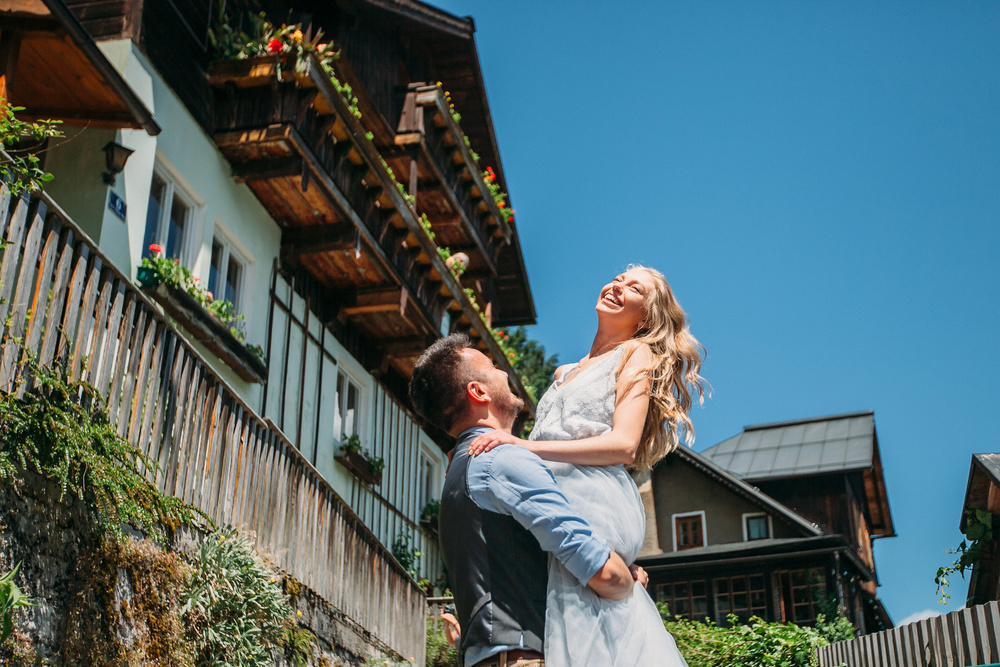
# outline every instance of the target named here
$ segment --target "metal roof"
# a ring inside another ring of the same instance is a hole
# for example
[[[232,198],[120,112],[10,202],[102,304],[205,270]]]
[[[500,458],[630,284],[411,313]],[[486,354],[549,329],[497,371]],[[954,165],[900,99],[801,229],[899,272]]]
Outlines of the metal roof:
[[[751,426],[745,426],[743,432],[701,452],[702,456],[709,459],[721,467],[744,478],[757,481],[820,473],[870,469],[878,456],[873,411],[865,411],[840,415]]]
[[[987,453],[983,454],[977,454],[973,455],[973,459],[979,464],[983,471],[990,477],[993,484],[1000,487],[1000,453]]]

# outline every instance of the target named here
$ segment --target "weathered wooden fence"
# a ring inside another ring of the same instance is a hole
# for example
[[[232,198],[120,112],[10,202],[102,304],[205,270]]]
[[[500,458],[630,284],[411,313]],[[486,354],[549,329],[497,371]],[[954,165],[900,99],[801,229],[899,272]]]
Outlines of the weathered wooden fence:
[[[103,254],[49,197],[12,199],[4,187],[0,193],[0,233],[5,241],[0,270],[0,392],[22,391],[15,383],[18,364],[31,352],[41,364],[64,363],[74,377],[89,381],[108,399],[109,414],[121,435],[161,464],[155,482],[161,489],[205,511],[213,520],[253,531],[260,549],[274,562],[402,656],[412,656],[424,664],[425,597],[374,536],[293,445],[249,408],[148,300]]]
[[[1000,663],[1000,602],[990,603],[961,610],[818,649],[819,667],[834,667],[845,664],[849,667],[967,667]]]

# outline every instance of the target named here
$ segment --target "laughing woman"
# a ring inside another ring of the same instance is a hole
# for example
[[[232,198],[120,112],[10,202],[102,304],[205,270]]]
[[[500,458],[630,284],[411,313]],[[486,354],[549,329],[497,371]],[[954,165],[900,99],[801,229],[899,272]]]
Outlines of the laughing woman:
[[[694,433],[688,414],[694,393],[702,399],[705,385],[699,373],[704,349],[688,331],[687,318],[661,272],[635,265],[602,288],[597,305],[598,329],[589,354],[578,362],[557,368],[554,383],[538,403],[535,426],[528,441],[499,431],[482,435],[469,447],[475,455],[503,443],[522,445],[545,459],[570,503],[627,563],[634,561],[643,543],[646,519],[638,491],[625,467],[649,469],[676,447],[682,432],[691,441]],[[686,666],[648,593],[639,585],[625,601],[606,601],[578,583],[556,559],[550,559],[546,617],[545,658],[548,667],[661,665],[667,667]]]

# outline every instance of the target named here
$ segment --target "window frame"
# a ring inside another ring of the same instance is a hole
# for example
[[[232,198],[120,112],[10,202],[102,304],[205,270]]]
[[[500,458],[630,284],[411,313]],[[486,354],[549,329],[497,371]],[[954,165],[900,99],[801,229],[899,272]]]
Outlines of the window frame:
[[[229,268],[229,258],[233,256],[240,265],[241,273],[236,292],[236,300],[233,304],[235,313],[246,315],[246,296],[247,286],[251,284],[250,275],[254,261],[246,249],[224,223],[217,219],[215,223],[208,255],[208,272],[204,283],[211,290],[212,253],[217,242],[223,249],[222,265],[223,269],[220,273],[219,282],[223,289],[221,293],[213,290],[213,298],[218,299],[225,298],[224,288]]]
[[[185,232],[177,259],[179,263],[188,266],[194,253],[195,239],[205,204],[194,192],[181,176],[158,156],[154,165],[146,201],[147,209],[144,221],[143,238],[145,240],[149,212],[148,210],[154,179],[159,179],[164,185],[163,204],[160,211],[151,243],[155,243],[163,248],[163,256],[166,256],[170,216],[173,210],[175,197],[181,200],[188,208],[184,221]],[[147,245],[141,249],[140,256],[145,257],[151,254]]]
[[[339,401],[339,382],[341,373],[358,388],[358,402],[356,410],[357,423],[353,433],[358,435],[364,448],[370,440],[370,430],[372,426],[369,411],[371,388],[371,381],[365,379],[365,373],[350,363],[347,354],[340,354],[337,359],[337,378],[334,385],[335,407],[337,412],[331,419],[331,431],[336,445],[334,449],[338,449],[343,443],[342,433],[336,433],[333,427],[338,413],[343,418]]]
[[[418,458],[419,474],[421,478],[418,478],[419,484],[431,486],[428,488],[418,489],[417,506],[418,517],[428,503],[434,500],[440,500],[442,482],[440,461],[434,454],[434,448],[421,438],[419,443]],[[423,463],[425,459],[429,464],[429,479],[423,479],[424,468]],[[433,493],[436,488],[437,493]]]
[[[671,524],[673,544],[673,552],[695,548],[708,547],[706,517],[704,510],[699,511],[671,514]],[[678,548],[678,519],[685,519],[693,517],[700,517],[700,522],[702,542],[700,545],[695,545]]]
[[[750,513],[743,513],[742,516],[743,542],[747,542],[773,538],[773,525],[772,516],[765,512],[752,512]],[[752,518],[759,518],[764,516],[767,521],[767,535],[763,538],[750,538],[748,521]]]

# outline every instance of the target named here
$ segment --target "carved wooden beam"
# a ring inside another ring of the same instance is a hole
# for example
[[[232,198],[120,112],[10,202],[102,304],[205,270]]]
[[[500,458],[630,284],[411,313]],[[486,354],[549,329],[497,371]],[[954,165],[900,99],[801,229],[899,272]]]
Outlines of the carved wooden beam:
[[[297,155],[289,157],[258,159],[233,164],[232,171],[234,179],[238,182],[248,182],[303,175],[303,159]]]
[[[360,239],[358,232],[352,225],[342,224],[320,225],[304,227],[290,228],[286,227],[282,229],[281,250],[281,256],[283,260],[292,259],[311,254],[348,250],[358,247]]]
[[[358,315],[382,312],[396,312],[405,317],[406,308],[409,298],[407,290],[401,287],[391,287],[391,288],[368,290],[360,290],[355,293],[355,305],[347,305],[341,308],[337,318],[344,320]]]

